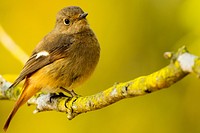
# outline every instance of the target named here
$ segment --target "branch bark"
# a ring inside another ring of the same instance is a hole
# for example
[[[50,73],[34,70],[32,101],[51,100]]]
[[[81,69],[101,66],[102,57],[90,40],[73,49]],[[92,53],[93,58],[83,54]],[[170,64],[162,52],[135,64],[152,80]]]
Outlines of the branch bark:
[[[34,113],[45,111],[53,111],[66,112],[68,119],[72,119],[79,114],[95,110],[100,109],[125,98],[129,98],[137,96],[141,96],[161,89],[166,88],[172,85],[183,78],[187,75],[191,73],[195,73],[200,78],[200,57],[190,54],[184,46],[175,53],[169,52],[164,53],[165,58],[170,59],[170,64],[158,71],[146,76],[142,76],[138,78],[122,83],[116,83],[111,87],[103,91],[93,95],[89,96],[67,97],[59,97],[51,98],[52,94],[39,93],[28,101],[28,105],[36,105],[36,109],[35,109]],[[11,89],[7,89],[11,84],[1,77],[0,78],[0,100],[16,100],[20,94],[22,88],[18,87]]]

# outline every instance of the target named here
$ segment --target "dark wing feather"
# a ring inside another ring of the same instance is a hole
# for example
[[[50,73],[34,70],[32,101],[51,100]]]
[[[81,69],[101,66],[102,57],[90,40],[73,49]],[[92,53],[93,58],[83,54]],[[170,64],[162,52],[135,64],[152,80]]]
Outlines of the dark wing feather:
[[[67,50],[73,43],[73,36],[61,34],[56,36],[55,35],[53,40],[49,41],[48,35],[44,38],[40,44],[40,47],[39,47],[34,50],[32,55],[26,63],[18,78],[15,81],[10,87],[11,88],[16,86],[24,79],[36,71],[53,62],[57,60],[67,56]],[[41,56],[38,58],[36,58],[37,54],[38,53],[42,51],[46,51],[50,53],[49,54],[48,56]]]

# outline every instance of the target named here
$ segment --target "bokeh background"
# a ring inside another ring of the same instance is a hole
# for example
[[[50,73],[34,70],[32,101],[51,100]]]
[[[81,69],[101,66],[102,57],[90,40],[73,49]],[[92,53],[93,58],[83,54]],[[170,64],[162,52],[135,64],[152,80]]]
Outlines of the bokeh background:
[[[143,75],[147,75],[167,65],[170,62],[162,57],[165,51],[176,51],[180,46],[185,45],[193,53],[200,56],[200,41],[198,36],[200,25],[200,0],[104,0],[98,1],[82,0],[58,0],[54,1],[44,0],[34,0],[30,1],[22,0],[0,0],[0,23],[6,31],[21,48],[29,55],[37,43],[54,27],[55,17],[56,13],[62,8],[66,6],[75,5],[82,7],[83,10],[89,13],[88,20],[92,28],[95,32],[101,45],[101,56],[100,61],[96,70],[92,77],[82,86],[77,88],[76,92],[84,96],[94,94],[111,86],[116,82],[121,82],[130,80]],[[57,132],[62,133],[66,132],[81,133],[90,133],[99,132],[108,133],[112,132],[121,133],[170,133],[200,133],[200,82],[194,75],[190,75],[169,88],[145,96],[128,99],[123,100],[103,109],[83,114],[70,121],[67,118],[66,114],[55,112],[46,112],[33,115],[34,106],[29,107],[25,105],[17,112],[8,130],[8,133],[41,133],[45,132],[52,133]],[[23,65],[10,54],[0,43],[0,74],[5,76],[8,75],[18,75]],[[14,101],[0,101],[0,132],[3,132],[2,128],[6,119],[14,104]]]

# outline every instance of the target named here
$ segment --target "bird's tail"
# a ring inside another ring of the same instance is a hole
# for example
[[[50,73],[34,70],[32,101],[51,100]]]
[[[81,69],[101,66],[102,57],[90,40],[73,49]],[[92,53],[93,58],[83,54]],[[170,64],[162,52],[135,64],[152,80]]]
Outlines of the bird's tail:
[[[7,120],[5,124],[3,129],[5,130],[3,131],[7,131],[9,125],[12,119],[18,110],[20,106],[24,104],[26,101],[25,102],[26,98],[25,100],[24,96],[21,95],[17,102],[16,103],[14,107]]]
[[[23,87],[24,88],[19,98],[15,104],[15,105],[6,122],[3,129],[4,129],[5,132],[7,130],[12,119],[18,110],[19,108],[20,107],[25,103],[34,95],[37,93],[38,89],[33,88],[32,86],[28,84],[28,80],[26,80]]]

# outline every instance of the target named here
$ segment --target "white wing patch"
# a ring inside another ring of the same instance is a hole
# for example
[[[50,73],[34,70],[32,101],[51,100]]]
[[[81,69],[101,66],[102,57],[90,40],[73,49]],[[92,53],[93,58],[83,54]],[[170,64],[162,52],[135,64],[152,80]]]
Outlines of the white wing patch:
[[[42,51],[36,54],[36,59],[37,59],[42,56],[48,56],[50,54],[46,51]]]

